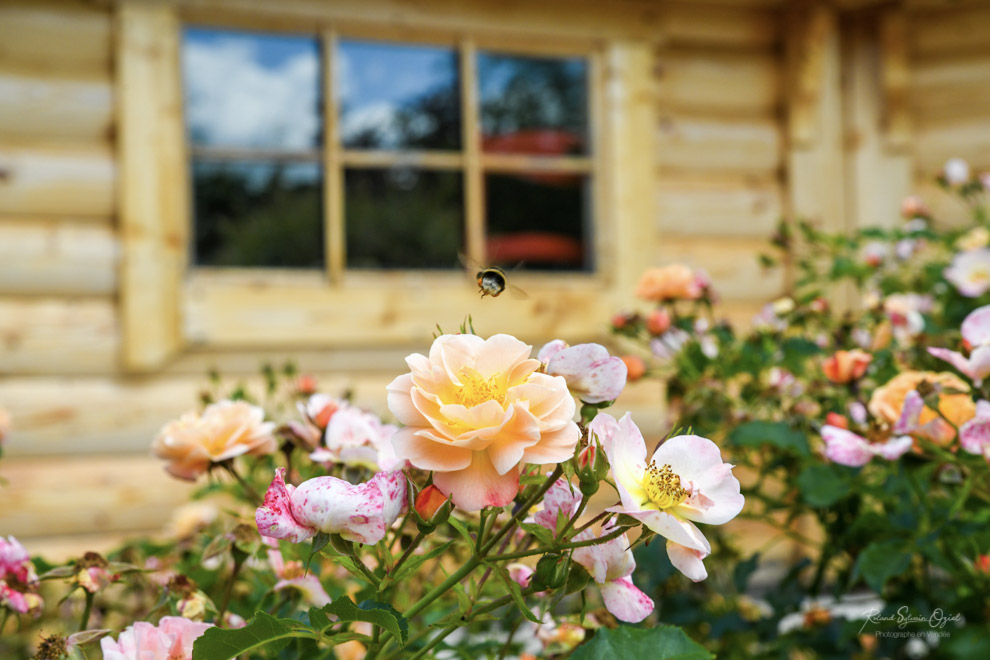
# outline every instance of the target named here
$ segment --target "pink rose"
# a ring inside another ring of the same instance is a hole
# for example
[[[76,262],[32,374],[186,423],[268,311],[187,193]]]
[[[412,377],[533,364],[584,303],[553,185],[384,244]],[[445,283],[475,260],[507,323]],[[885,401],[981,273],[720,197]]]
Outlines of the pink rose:
[[[157,626],[144,622],[137,622],[122,631],[117,640],[107,637],[101,638],[101,648],[104,660],[191,660],[194,641],[214,624],[195,622],[185,618],[168,616],[162,618]]]
[[[565,379],[569,388],[581,401],[592,404],[615,400],[624,388],[627,377],[627,366],[621,358],[610,355],[607,349],[600,345],[591,343],[571,346],[561,340],[556,340],[545,345],[538,354],[538,359],[546,365],[546,373],[552,376],[560,376]]]
[[[630,578],[636,564],[627,537],[623,534],[604,543],[578,548],[573,551],[573,559],[586,569],[598,585],[606,608],[618,619],[625,622],[636,623],[646,618],[654,610],[654,602],[633,584]],[[573,537],[577,541],[586,541],[596,538],[590,528]],[[602,529],[602,537],[611,532],[612,528],[607,525]]]
[[[372,545],[384,537],[386,530],[406,508],[406,482],[402,472],[380,472],[367,482],[356,486],[331,476],[313,478],[296,487],[284,482],[285,468],[278,468],[265,497],[263,505],[256,510],[256,523],[261,535],[298,543],[314,536],[319,532],[338,534],[346,540]]]

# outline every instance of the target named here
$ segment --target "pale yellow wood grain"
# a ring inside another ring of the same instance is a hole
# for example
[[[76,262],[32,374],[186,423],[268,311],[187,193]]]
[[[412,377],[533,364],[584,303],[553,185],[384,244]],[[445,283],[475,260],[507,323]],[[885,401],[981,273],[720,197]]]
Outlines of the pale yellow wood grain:
[[[110,74],[112,58],[111,37],[111,13],[106,9],[93,6],[84,7],[77,3],[49,3],[23,1],[3,3],[0,7],[0,65],[14,67],[44,75],[67,76],[106,76]]]
[[[88,295],[109,296],[115,292],[119,247],[115,231],[109,225],[81,223],[38,218],[29,220],[0,220],[0,294],[31,295]]]
[[[10,140],[0,143],[0,215],[22,216],[27,215],[66,215],[107,219],[116,210],[114,201],[116,169],[113,152],[107,147],[83,147],[18,143]]]
[[[98,147],[107,144],[112,137],[113,115],[113,99],[111,79],[108,71],[102,75],[83,78],[46,74],[9,68],[0,61],[0,140],[7,139],[25,140],[30,139],[62,144],[90,144]]]

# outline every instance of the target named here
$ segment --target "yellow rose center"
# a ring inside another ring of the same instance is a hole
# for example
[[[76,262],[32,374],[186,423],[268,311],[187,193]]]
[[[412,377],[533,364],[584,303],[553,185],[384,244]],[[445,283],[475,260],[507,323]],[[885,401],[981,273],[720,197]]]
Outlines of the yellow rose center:
[[[670,464],[665,464],[660,468],[651,463],[648,468],[646,475],[645,489],[650,501],[662,509],[679,505],[687,499],[687,492],[681,485],[680,477],[673,472]]]
[[[456,393],[457,402],[468,408],[475,406],[493,399],[503,405],[505,393],[499,383],[496,375],[484,380],[476,370],[464,368],[460,374],[463,385]]]
[[[990,280],[990,272],[985,268],[979,267],[971,271],[969,278],[970,282],[977,283],[981,283]]]

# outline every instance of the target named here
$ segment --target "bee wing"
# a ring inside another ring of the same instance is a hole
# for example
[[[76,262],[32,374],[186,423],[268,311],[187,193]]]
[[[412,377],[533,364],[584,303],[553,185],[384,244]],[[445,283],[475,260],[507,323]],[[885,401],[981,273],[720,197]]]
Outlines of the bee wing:
[[[525,291],[519,287],[513,284],[506,282],[506,289],[516,298],[525,299],[529,299],[529,294]]]

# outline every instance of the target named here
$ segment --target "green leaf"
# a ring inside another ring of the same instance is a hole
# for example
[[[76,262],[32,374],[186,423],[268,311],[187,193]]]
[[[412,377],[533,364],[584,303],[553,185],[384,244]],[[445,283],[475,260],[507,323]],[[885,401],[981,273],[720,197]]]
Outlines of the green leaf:
[[[448,522],[469,544],[474,545],[474,539],[471,537],[470,532],[463,522],[452,517],[447,520]]]
[[[507,571],[503,566],[495,563],[491,563],[487,565],[492,567],[502,581],[506,586],[513,601],[522,614],[529,620],[538,624],[542,622],[529,608],[526,604],[521,591],[519,584],[512,580]]]
[[[857,574],[861,575],[870,587],[878,593],[882,593],[884,587],[887,581],[902,574],[909,567],[912,556],[910,552],[905,551],[905,547],[910,547],[910,543],[902,541],[893,540],[889,541],[871,543],[859,556],[856,565]]]
[[[554,534],[544,527],[534,523],[519,522],[519,527],[530,534],[537,538],[540,543],[546,546],[553,546],[554,542]]]
[[[812,465],[803,470],[797,479],[797,484],[801,491],[804,499],[810,506],[818,508],[828,507],[847,495],[851,489],[851,484],[849,479],[832,466],[828,465]]]
[[[404,646],[408,638],[408,622],[399,612],[389,605],[369,600],[356,605],[349,599],[343,597],[322,608],[322,613],[338,615],[340,622],[360,621],[373,624],[391,633],[395,638],[400,646]]]
[[[224,629],[216,627],[209,628],[194,642],[192,660],[227,660],[268,645],[275,650],[279,650],[285,646],[292,637],[308,637],[312,635],[300,622],[290,619],[278,619],[258,610],[245,627],[238,629]]]
[[[731,432],[728,437],[729,442],[738,446],[744,446],[759,447],[765,445],[771,445],[802,456],[806,456],[810,454],[806,437],[803,433],[792,428],[784,422],[751,421],[740,425]]]
[[[660,626],[651,629],[622,626],[616,629],[600,628],[589,642],[578,647],[570,657],[571,660],[598,660],[602,658],[648,658],[652,660],[710,660],[715,657],[703,647],[689,638],[682,629],[671,626]]]
[[[330,534],[323,532],[318,532],[313,538],[310,552],[306,562],[305,571],[308,574],[310,564],[311,564],[313,557],[321,551],[327,544],[330,540]]]

